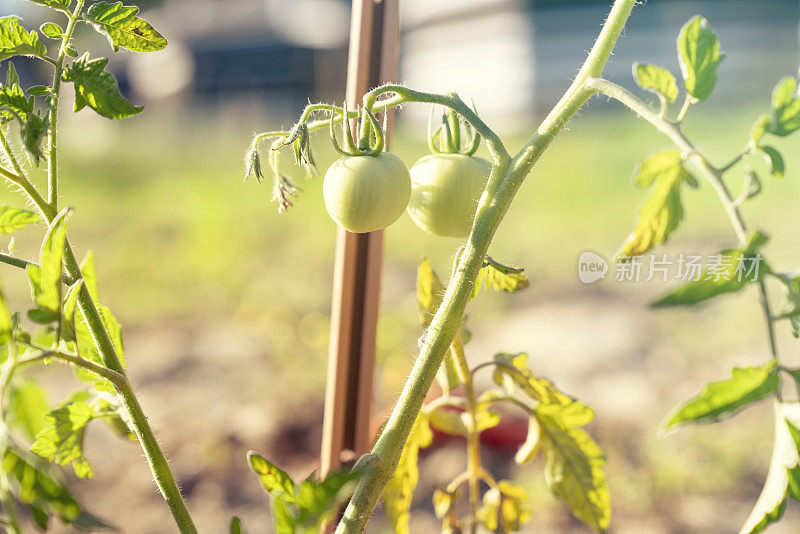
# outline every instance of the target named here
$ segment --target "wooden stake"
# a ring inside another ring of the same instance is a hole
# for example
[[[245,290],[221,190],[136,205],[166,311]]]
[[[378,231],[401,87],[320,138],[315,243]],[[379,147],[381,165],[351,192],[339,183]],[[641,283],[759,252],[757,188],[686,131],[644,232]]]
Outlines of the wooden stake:
[[[373,382],[383,247],[383,231],[364,234],[353,234],[339,227],[337,236],[331,321],[331,329],[320,469],[323,476],[366,452],[370,444],[370,418],[373,393]],[[355,109],[370,88],[395,80],[399,34],[399,0],[353,0],[352,9],[346,96],[350,109]]]

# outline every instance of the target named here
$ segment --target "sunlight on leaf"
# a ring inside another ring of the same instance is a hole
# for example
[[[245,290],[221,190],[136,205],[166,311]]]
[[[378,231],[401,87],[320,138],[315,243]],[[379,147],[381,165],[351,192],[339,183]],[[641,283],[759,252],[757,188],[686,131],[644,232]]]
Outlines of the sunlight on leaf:
[[[698,15],[694,17],[682,27],[677,41],[680,64],[687,92],[697,101],[702,101],[710,95],[716,83],[716,70],[725,55],[720,53],[720,46],[716,35],[709,27],[706,19]]]

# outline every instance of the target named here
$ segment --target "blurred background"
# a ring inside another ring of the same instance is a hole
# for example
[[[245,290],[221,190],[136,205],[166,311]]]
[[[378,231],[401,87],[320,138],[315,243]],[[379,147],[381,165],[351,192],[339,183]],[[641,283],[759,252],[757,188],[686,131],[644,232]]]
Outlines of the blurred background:
[[[253,448],[300,478],[316,468],[322,416],[335,229],[323,208],[320,179],[309,180],[287,167],[304,189],[296,207],[279,217],[269,184],[242,183],[244,151],[254,132],[290,126],[308,100],[343,100],[350,2],[335,0],[167,0],[136,2],[171,45],[154,54],[113,53],[102,39],[85,31],[80,38],[96,55],[114,56],[111,65],[130,101],[147,106],[142,116],[114,124],[88,111],[64,114],[62,202],[76,208],[71,239],[80,254],[94,249],[102,298],[123,324],[130,373],[202,532],[225,532],[231,515],[241,515],[250,533],[271,533],[265,497],[246,467],[245,452]],[[468,358],[477,363],[500,351],[529,353],[531,367],[597,410],[591,432],[608,456],[607,471],[614,509],[611,533],[736,533],[760,492],[771,452],[772,409],[766,402],[725,423],[659,437],[659,423],[675,405],[697,392],[702,382],[725,377],[732,365],[761,364],[767,357],[767,346],[754,291],[723,297],[698,311],[650,311],[646,304],[671,284],[615,282],[612,277],[589,286],[577,277],[577,256],[589,249],[610,259],[629,231],[644,193],[630,181],[638,159],[671,146],[657,132],[617,105],[596,97],[559,137],[522,188],[490,251],[495,260],[525,267],[532,286],[520,295],[483,294],[470,307]],[[607,14],[608,0],[569,0],[432,2],[404,0],[399,81],[427,91],[459,91],[516,151],[571,81]],[[713,97],[690,111],[684,130],[719,164],[729,161],[747,141],[752,121],[769,107],[771,90],[781,76],[798,72],[798,0],[651,0],[636,7],[606,72],[612,80],[634,90],[630,63],[642,59],[679,73],[674,42],[682,23],[699,12],[708,18],[726,53]],[[416,353],[415,268],[424,253],[444,277],[459,241],[427,236],[404,215],[387,233],[374,414],[378,421],[390,410]],[[98,515],[112,517],[130,533],[172,533],[172,522],[135,443],[123,443],[99,425],[89,430],[86,453],[96,470],[95,479],[71,484]],[[800,269],[800,136],[776,142],[787,158],[787,176],[776,181],[760,166],[765,191],[746,208],[746,217],[773,237],[765,251],[779,270]],[[520,426],[512,424],[506,436],[485,448],[485,462],[500,476],[513,476],[529,490],[534,517],[525,532],[566,533],[585,531],[546,490],[541,460],[519,469],[511,461]],[[686,219],[663,252],[709,254],[735,238],[709,187],[685,193]],[[432,488],[464,470],[464,444],[454,439],[425,452],[412,520],[412,532],[438,532],[430,502]],[[408,107],[400,114],[393,149],[409,164],[425,153],[425,108]],[[38,370],[55,404],[81,385],[60,368]],[[22,0],[0,0],[0,15],[18,13],[31,28],[45,20],[46,10]],[[5,268],[2,281],[16,310],[28,305],[24,274]],[[800,365],[800,344],[782,324],[778,334],[785,364]],[[26,228],[16,238],[19,257],[34,257],[39,248],[40,230]],[[800,508],[793,503],[775,533],[800,532]],[[46,79],[39,65],[14,59],[24,83]],[[314,141],[322,170],[334,159],[325,133]],[[387,527],[378,518],[370,529],[383,533]]]

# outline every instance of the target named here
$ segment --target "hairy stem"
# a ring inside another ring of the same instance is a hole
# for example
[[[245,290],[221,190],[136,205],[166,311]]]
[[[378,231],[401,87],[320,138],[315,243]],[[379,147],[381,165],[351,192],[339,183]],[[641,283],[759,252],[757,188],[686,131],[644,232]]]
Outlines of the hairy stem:
[[[54,64],[54,71],[49,109],[49,126],[47,142],[48,152],[48,203],[56,212],[58,201],[57,128],[59,102],[62,78],[67,49],[86,0],[78,0],[75,8],[69,17],[69,21],[64,33],[58,56]]]
[[[474,224],[458,266],[424,340],[423,346],[395,407],[372,451],[379,459],[376,468],[361,479],[336,531],[339,534],[357,534],[363,530],[383,491],[395,471],[403,448],[419,411],[447,350],[458,329],[478,272],[482,265],[490,242],[524,178],[552,140],[593,92],[585,83],[591,77],[600,75],[636,0],[616,0],[600,34],[577,78],[522,151],[510,162],[501,156],[507,151],[491,130],[481,131],[485,126],[481,120],[469,120],[475,113],[465,105],[466,110],[456,109],[484,138],[493,154],[494,163],[486,189],[479,202]]]

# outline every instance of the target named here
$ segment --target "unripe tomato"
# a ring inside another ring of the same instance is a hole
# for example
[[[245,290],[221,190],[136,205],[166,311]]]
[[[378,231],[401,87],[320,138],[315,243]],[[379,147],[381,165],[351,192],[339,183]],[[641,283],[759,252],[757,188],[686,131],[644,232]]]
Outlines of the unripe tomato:
[[[323,185],[323,195],[327,211],[333,220],[346,229],[355,233],[364,233],[382,229],[390,225],[400,217],[408,204],[411,188],[409,171],[401,159],[392,153],[382,152],[376,156],[365,155],[343,157],[333,163],[326,173]]]
[[[413,220],[421,229],[437,235],[451,237],[463,237],[468,235],[471,229],[478,201],[486,185],[491,166],[486,160],[457,153],[428,155],[418,160],[411,168],[412,191],[407,211]]]

